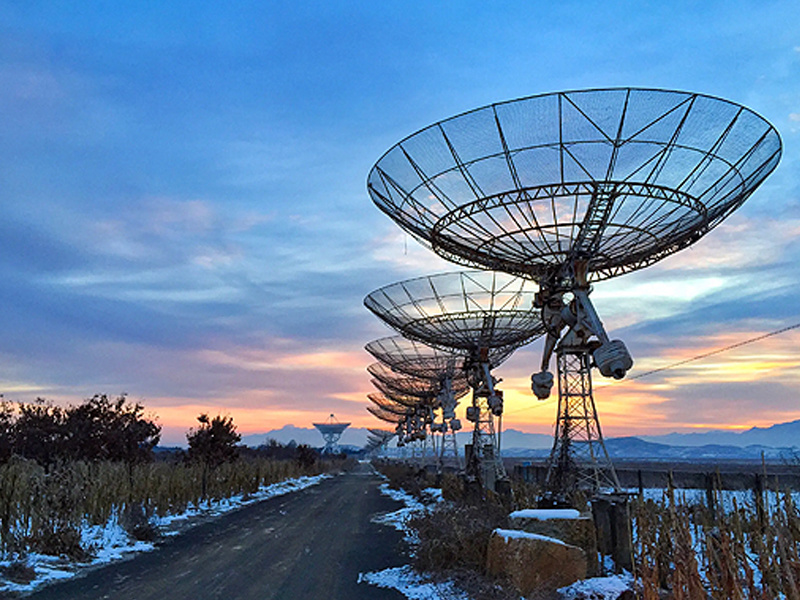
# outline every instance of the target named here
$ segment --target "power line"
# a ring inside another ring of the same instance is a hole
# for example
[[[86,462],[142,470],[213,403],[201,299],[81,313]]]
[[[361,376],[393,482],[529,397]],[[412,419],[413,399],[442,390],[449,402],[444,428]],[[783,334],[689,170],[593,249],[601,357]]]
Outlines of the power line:
[[[758,336],[718,349],[691,357],[666,366],[650,370],[627,378],[627,380],[634,380],[677,367],[692,362],[715,355],[765,339],[774,336],[784,333],[788,331],[800,328],[800,322],[792,325]]]
[[[715,355],[771,337],[796,329],[800,328],[800,322],[795,324],[764,334],[711,351],[658,368],[634,375],[626,378],[626,380],[636,380],[657,373],[675,368],[682,365]],[[505,414],[509,415],[516,414],[544,406],[545,402],[542,402],[511,412]]]

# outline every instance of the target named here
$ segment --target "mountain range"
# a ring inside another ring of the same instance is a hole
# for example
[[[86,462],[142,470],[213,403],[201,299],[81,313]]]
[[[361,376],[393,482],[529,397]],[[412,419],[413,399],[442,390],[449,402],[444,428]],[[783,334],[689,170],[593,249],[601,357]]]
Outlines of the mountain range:
[[[800,451],[800,419],[763,428],[756,427],[740,432],[716,430],[700,433],[671,433],[666,435],[610,438],[605,441],[609,452],[613,458],[646,458],[667,460],[710,459],[739,459],[784,458]],[[546,456],[552,444],[552,435],[528,433],[513,429],[502,431],[502,447],[504,456]],[[287,426],[261,434],[243,436],[242,441],[245,445],[256,446],[266,443],[271,439],[284,444],[292,442],[318,447],[323,444],[322,436],[316,429]],[[340,439],[340,445],[358,448],[365,446],[368,432],[367,428],[347,428]],[[470,441],[471,433],[463,431],[458,434],[458,443],[462,446]]]

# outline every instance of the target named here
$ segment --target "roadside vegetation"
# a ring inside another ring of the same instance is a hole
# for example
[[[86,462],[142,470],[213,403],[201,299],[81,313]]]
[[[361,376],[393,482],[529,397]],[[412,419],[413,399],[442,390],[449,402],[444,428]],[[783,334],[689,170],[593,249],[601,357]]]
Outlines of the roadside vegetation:
[[[161,429],[139,403],[131,403],[124,395],[112,400],[100,394],[79,405],[61,408],[43,400],[28,404],[1,403],[0,408],[0,551],[4,559],[22,559],[30,553],[66,556],[75,560],[88,560],[94,549],[82,542],[82,532],[88,527],[117,523],[136,540],[152,541],[160,535],[153,523],[155,518],[178,514],[234,496],[254,494],[264,486],[305,475],[314,475],[341,465],[341,461],[322,461],[316,451],[306,446],[284,446],[273,442],[256,450],[239,446],[240,437],[230,417],[199,415],[198,426],[187,433],[189,450],[156,451]]]
[[[675,600],[779,599],[800,600],[800,515],[795,496],[788,492],[764,492],[760,494],[737,495],[716,490],[711,498],[700,501],[669,488],[660,500],[639,499],[631,505],[634,524],[634,556],[641,593],[646,600],[660,598],[665,591]]]
[[[494,529],[508,526],[508,507],[504,506],[498,496],[490,493],[486,495],[470,493],[460,476],[453,473],[436,474],[394,461],[375,461],[374,466],[387,478],[389,487],[403,490],[424,501],[425,489],[441,488],[443,502],[434,505],[427,511],[418,513],[405,523],[413,532],[412,536],[416,541],[411,561],[415,569],[432,577],[453,581],[471,597],[480,600],[519,600],[519,594],[514,594],[504,581],[489,578],[485,572],[489,540]]]
[[[645,600],[800,600],[800,511],[797,504],[798,495],[787,492],[722,491],[686,493],[670,488],[658,494],[632,498],[630,505],[632,521],[634,578],[637,598]],[[486,556],[491,532],[498,527],[507,527],[509,510],[535,507],[539,491],[535,486],[518,481],[514,483],[514,506],[504,505],[496,495],[470,493],[456,475],[446,474],[439,476],[398,463],[384,462],[375,465],[389,480],[389,485],[421,497],[427,487],[441,487],[444,501],[426,512],[421,512],[407,522],[418,542],[414,551],[414,565],[419,571],[454,580],[474,598],[499,599],[517,598],[506,583],[486,577]]]

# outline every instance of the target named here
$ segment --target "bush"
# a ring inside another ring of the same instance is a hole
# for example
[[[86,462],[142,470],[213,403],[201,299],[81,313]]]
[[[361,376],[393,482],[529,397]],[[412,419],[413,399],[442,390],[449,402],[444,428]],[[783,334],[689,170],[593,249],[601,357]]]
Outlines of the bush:
[[[425,488],[433,487],[437,485],[437,476],[427,471],[426,469],[414,467],[407,464],[390,461],[376,461],[373,464],[377,470],[385,476],[388,480],[389,486],[394,489],[401,489],[419,498]]]
[[[437,571],[456,568],[471,569],[484,572],[486,564],[489,540],[493,529],[507,526],[507,514],[500,504],[488,502],[482,505],[474,505],[443,503],[434,508],[431,512],[416,516],[409,521],[409,526],[416,531],[419,542],[415,552],[414,563],[417,568],[424,571]]]

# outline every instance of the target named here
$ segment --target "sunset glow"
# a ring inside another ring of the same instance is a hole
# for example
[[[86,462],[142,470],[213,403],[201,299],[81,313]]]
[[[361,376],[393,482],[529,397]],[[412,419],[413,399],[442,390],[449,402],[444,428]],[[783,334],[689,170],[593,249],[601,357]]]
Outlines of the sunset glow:
[[[494,102],[560,90],[621,86],[686,90],[727,98],[762,114],[782,135],[784,153],[779,167],[745,203],[695,244],[638,272],[593,284],[592,299],[611,338],[625,341],[635,365],[622,382],[594,375],[595,400],[606,436],[749,428],[800,419],[800,328],[673,367],[674,365],[800,322],[800,58],[794,5],[777,3],[755,6],[720,2],[632,6],[615,1],[580,10],[570,3],[467,3],[454,22],[453,7],[436,3],[270,4],[267,9],[239,2],[199,6],[178,0],[168,8],[122,3],[111,11],[75,10],[62,3],[7,3],[0,8],[0,118],[2,321],[0,341],[0,391],[8,401],[30,402],[40,396],[65,405],[102,393],[128,395],[158,417],[166,443],[181,443],[201,412],[231,415],[244,435],[292,425],[307,427],[331,414],[358,427],[385,427],[365,410],[371,386],[365,343],[394,333],[362,306],[371,290],[406,279],[457,269],[400,229],[370,201],[364,184],[370,168],[393,144],[430,123]],[[519,351],[496,370],[506,397],[505,427],[551,434],[558,393],[542,403],[531,394],[530,375],[539,368],[541,340]],[[559,219],[568,223],[570,203],[558,200]]]

